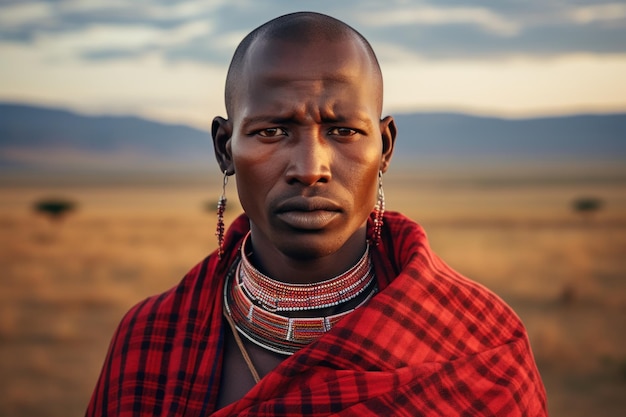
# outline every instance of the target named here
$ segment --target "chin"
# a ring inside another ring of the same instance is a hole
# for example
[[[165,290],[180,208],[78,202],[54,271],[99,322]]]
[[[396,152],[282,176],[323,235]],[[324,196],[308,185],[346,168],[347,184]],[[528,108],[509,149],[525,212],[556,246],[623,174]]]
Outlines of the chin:
[[[336,252],[341,248],[342,244],[331,238],[330,238],[319,235],[317,236],[305,236],[299,237],[293,240],[283,242],[277,247],[281,252],[290,258],[303,261],[318,259],[332,254]]]

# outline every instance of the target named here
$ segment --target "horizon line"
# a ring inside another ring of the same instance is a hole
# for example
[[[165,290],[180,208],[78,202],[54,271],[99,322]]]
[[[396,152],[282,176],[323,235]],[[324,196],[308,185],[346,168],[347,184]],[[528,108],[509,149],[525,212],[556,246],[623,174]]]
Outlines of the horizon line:
[[[611,109],[583,108],[572,110],[566,109],[534,113],[526,112],[522,114],[511,114],[511,112],[490,112],[485,110],[462,108],[452,106],[448,107],[435,106],[437,107],[402,108],[383,110],[383,114],[389,114],[393,116],[400,116],[422,114],[442,114],[466,116],[478,118],[508,120],[529,120],[591,116],[611,116],[626,115],[626,109]],[[99,110],[65,104],[58,104],[0,97],[0,105],[9,106],[20,106],[51,110],[63,111],[85,117],[129,117],[172,126],[184,126],[206,131],[210,130],[209,126],[204,127],[200,124],[187,120],[173,120],[169,118],[127,110],[123,111]],[[209,119],[205,122],[209,125]]]

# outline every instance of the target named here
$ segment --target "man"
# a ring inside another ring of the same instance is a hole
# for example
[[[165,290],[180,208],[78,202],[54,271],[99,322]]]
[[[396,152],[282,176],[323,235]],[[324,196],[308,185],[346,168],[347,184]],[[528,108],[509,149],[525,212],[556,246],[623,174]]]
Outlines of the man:
[[[384,213],[382,175],[389,166],[397,131],[392,117],[381,118],[382,80],[379,65],[368,42],[350,27],[330,17],[313,13],[297,13],[276,18],[250,33],[237,48],[226,79],[227,120],[217,116],[211,125],[216,155],[225,177],[236,174],[239,197],[246,214],[234,221],[219,249],[198,265],[174,289],[140,303],[126,315],[116,333],[86,415],[90,416],[215,415],[319,416],[336,415],[546,416],[544,391],[521,321],[498,297],[450,269],[429,248],[422,228],[399,213]]]

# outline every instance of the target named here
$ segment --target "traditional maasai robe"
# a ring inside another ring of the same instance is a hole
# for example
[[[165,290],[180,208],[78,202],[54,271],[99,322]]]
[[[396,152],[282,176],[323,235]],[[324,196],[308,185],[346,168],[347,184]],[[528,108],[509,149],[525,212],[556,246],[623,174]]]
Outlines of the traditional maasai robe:
[[[265,377],[242,399],[221,410],[215,410],[220,387],[225,331],[229,331],[222,315],[224,278],[249,227],[246,216],[239,217],[230,228],[226,238],[226,257],[220,261],[214,253],[190,271],[177,287],[141,302],[125,316],[113,338],[103,369],[87,411],[86,416],[293,416],[297,415],[388,416],[546,416],[545,392],[534,362],[525,330],[519,319],[504,302],[483,287],[461,276],[441,261],[429,248],[424,231],[417,224],[397,213],[386,213],[381,243],[371,251],[380,291],[367,305],[345,317],[328,333],[287,359]]]

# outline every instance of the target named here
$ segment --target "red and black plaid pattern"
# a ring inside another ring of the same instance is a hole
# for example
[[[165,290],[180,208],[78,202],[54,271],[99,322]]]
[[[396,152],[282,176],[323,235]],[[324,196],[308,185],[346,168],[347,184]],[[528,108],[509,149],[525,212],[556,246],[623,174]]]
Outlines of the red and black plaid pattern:
[[[417,224],[396,213],[386,213],[382,244],[373,249],[372,256],[381,290],[368,305],[349,315],[324,336],[287,359],[259,383],[241,400],[221,410],[215,410],[220,381],[225,327],[221,313],[223,278],[249,225],[244,215],[232,225],[226,239],[226,258],[219,263],[214,253],[197,266],[172,290],[138,304],[125,317],[116,332],[86,416],[292,416],[297,415],[320,416],[332,415],[351,416],[543,416],[547,414],[544,389],[533,359],[524,327],[514,313],[497,297],[481,286],[466,279],[444,264],[429,248],[424,232]]]

